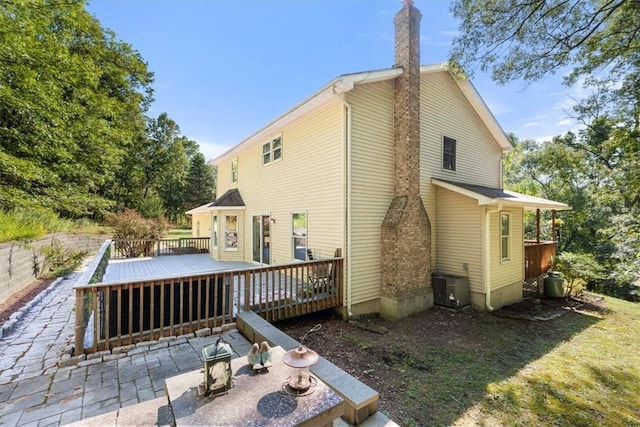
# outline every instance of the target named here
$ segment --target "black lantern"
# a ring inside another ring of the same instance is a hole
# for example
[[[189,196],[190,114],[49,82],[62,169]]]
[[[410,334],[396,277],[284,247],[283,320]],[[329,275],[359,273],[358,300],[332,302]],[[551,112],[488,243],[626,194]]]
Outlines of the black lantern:
[[[208,346],[202,349],[204,368],[204,378],[203,389],[200,394],[214,395],[226,392],[231,388],[231,382],[232,376],[231,363],[232,351],[230,345],[223,342],[219,339],[216,343]]]

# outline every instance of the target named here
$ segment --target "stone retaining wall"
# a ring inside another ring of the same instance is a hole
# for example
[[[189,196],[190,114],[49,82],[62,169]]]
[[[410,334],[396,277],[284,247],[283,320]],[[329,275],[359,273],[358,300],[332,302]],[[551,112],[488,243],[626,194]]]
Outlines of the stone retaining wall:
[[[39,250],[43,247],[49,246],[55,241],[64,247],[93,254],[99,249],[105,239],[82,235],[57,233],[45,236],[43,239],[25,242],[0,243],[0,304],[4,302],[12,295],[20,291],[38,279],[47,267],[44,257]]]

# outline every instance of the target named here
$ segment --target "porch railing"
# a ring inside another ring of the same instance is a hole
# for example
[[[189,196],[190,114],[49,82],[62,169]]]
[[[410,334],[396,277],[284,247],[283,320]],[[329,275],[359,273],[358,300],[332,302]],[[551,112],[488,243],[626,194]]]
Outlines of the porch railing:
[[[525,280],[533,279],[538,277],[547,272],[552,266],[552,260],[556,253],[556,242],[552,241],[542,241],[538,242],[534,240],[530,241],[528,239],[525,243]]]
[[[167,255],[195,254],[196,253],[208,253],[210,246],[210,237],[192,237],[190,238],[166,239],[114,239],[112,242],[111,259],[121,259]]]
[[[106,284],[102,283],[88,284],[76,287],[76,327],[75,348],[76,354],[89,353],[166,337],[192,333],[200,329],[216,327],[231,323],[235,320],[239,302],[246,309],[255,311],[269,321],[273,321],[340,306],[342,302],[342,280],[343,258],[324,260],[186,276],[149,280],[140,280],[123,283]]]

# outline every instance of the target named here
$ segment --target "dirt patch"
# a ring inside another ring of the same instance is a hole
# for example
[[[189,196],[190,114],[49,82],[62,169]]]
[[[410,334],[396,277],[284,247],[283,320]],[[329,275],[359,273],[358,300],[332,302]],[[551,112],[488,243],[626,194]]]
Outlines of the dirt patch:
[[[374,316],[346,322],[331,312],[325,312],[276,323],[281,330],[298,340],[317,323],[322,327],[307,336],[305,344],[330,361],[379,392],[379,410],[401,425],[411,426],[434,425],[451,425],[470,407],[485,395],[487,384],[511,376],[525,365],[556,346],[560,342],[594,320],[574,320],[580,307],[596,310],[600,306],[597,301],[584,301],[540,299],[533,298],[493,313],[484,313],[470,309],[455,311],[438,306],[400,321],[393,322]],[[561,312],[575,317],[562,322],[554,316]]]
[[[55,279],[53,277],[52,279],[38,280],[17,293],[11,296],[4,302],[0,306],[0,325],[4,324],[10,317],[13,313],[18,311],[38,295],[42,291],[48,287]]]

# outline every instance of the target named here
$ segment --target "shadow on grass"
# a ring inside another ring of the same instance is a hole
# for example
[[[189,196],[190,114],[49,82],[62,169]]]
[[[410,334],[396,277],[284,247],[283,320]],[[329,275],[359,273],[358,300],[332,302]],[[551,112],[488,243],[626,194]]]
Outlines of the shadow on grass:
[[[379,409],[401,425],[412,426],[465,424],[465,420],[474,426],[479,418],[469,416],[473,409],[482,413],[488,408],[492,411],[513,412],[514,417],[508,424],[518,425],[518,410],[508,410],[527,398],[534,413],[526,416],[544,424],[544,420],[564,411],[569,407],[581,408],[582,403],[561,397],[554,399],[553,394],[558,388],[550,381],[537,377],[537,361],[599,322],[602,318],[572,311],[548,321],[532,321],[499,317],[471,310],[454,312],[437,307],[397,322],[390,322],[376,317],[366,321],[369,327],[336,321],[337,325],[330,325],[319,333],[309,336],[307,344],[327,358],[379,392],[381,396]],[[318,318],[281,325],[284,331],[295,337],[312,323],[318,322]],[[528,384],[508,382],[528,371],[536,372]],[[608,372],[601,375],[616,384],[621,380]],[[578,412],[590,416],[588,401]]]

